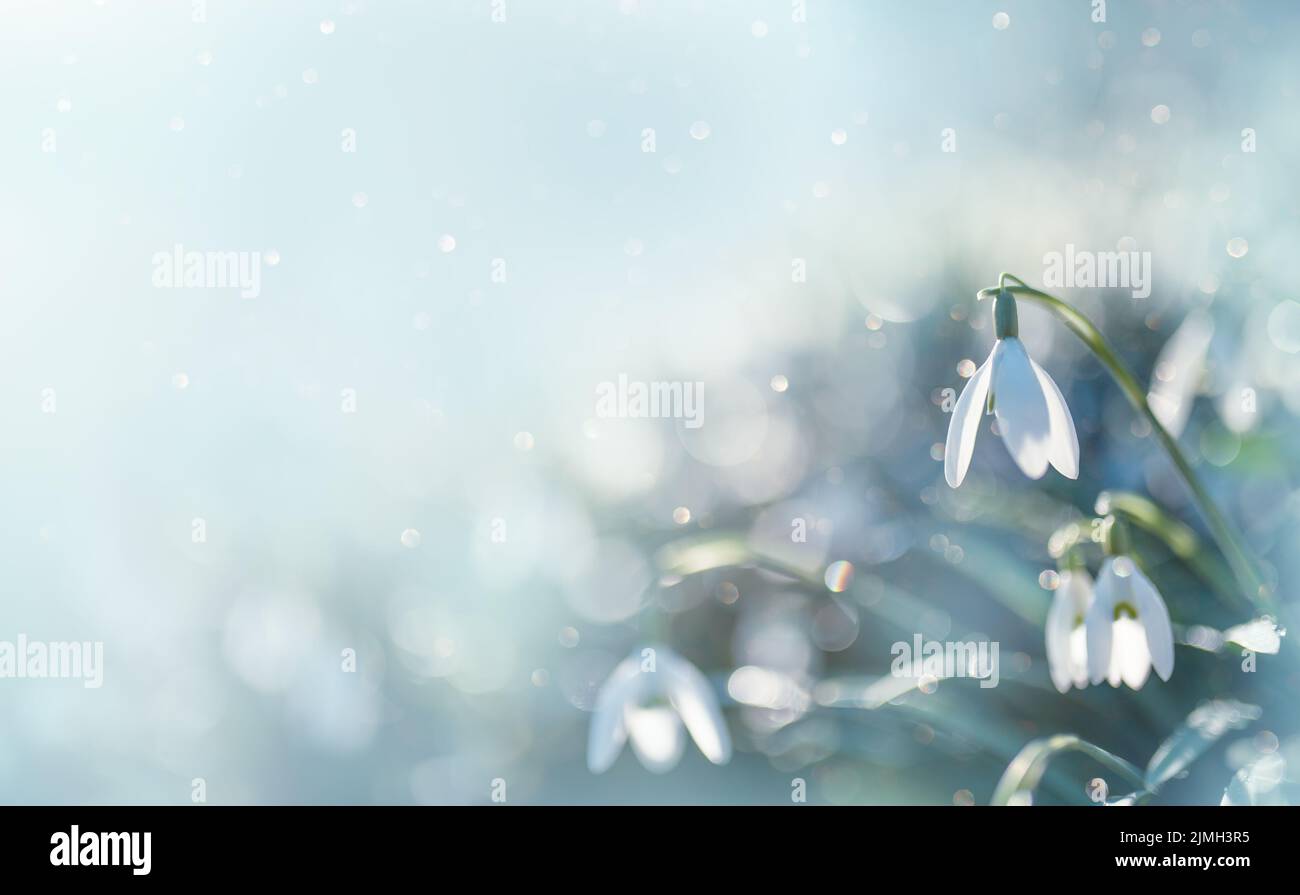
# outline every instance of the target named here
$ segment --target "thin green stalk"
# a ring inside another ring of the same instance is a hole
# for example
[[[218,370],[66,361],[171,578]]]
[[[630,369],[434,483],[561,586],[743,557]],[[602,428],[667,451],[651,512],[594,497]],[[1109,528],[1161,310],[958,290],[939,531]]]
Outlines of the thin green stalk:
[[[1173,554],[1209,585],[1225,600],[1241,602],[1243,598],[1229,571],[1213,553],[1203,550],[1200,537],[1188,526],[1172,516],[1150,499],[1134,493],[1119,491],[1103,491],[1098,496],[1093,510],[1102,517],[1113,513],[1126,518],[1163,541]]]
[[[1074,307],[1059,298],[1030,287],[1017,277],[1005,273],[1000,276],[999,286],[980,290],[976,299],[981,300],[994,296],[1001,290],[1030,299],[1055,314],[1075,333],[1107,370],[1131,404],[1147,421],[1191,492],[1216,542],[1227,559],[1250,601],[1264,612],[1276,614],[1273,595],[1252,555],[1215,504],[1175,440],[1156,417],[1147,401],[1145,392],[1095,325]],[[1012,280],[1019,285],[1006,285],[1007,279]]]
[[[1147,788],[1141,771],[1126,760],[1072,734],[1059,734],[1028,743],[1008,766],[996,787],[991,801],[992,805],[1008,805],[1018,793],[1032,794],[1047,771],[1050,762],[1056,755],[1066,752],[1080,752],[1138,786],[1141,793]]]

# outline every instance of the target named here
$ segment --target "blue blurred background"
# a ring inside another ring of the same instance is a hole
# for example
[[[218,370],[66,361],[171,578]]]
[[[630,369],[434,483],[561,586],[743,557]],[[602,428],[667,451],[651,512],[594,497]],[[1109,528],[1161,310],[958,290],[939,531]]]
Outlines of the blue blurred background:
[[[1096,322],[1145,384],[1172,332],[1197,307],[1215,321],[1204,385],[1180,440],[1291,606],[1300,569],[1298,215],[1300,9],[1283,2],[1111,2],[1099,23],[1090,3],[611,0],[274,3],[7,0],[0,14],[0,407],[0,636],[104,642],[104,684],[0,679],[0,800],[32,803],[189,802],[199,777],[210,803],[481,803],[503,778],[512,803],[666,802],[789,803],[792,778],[807,779],[810,803],[986,803],[1006,764],[1034,736],[1072,731],[1140,765],[1202,699],[1237,698],[1262,710],[1160,795],[1166,801],[1217,802],[1234,771],[1266,757],[1281,778],[1300,765],[1294,642],[1244,674],[1237,653],[1180,646],[1171,682],[1057,694],[1047,677],[1042,625],[1052,594],[1047,535],[1074,520],[1085,526],[1103,489],[1143,493],[1200,532],[1202,522],[1170,464],[1103,370],[1062,325],[1022,303],[1022,338],[1063,389],[1080,432],[1081,478],[1026,481],[986,429],[961,490],[943,484],[944,388],[959,389],[993,342],[987,307],[972,297],[1005,269],[1041,286],[1046,252],[1149,250],[1154,290],[1138,301],[1125,289],[1060,289]],[[587,771],[585,738],[596,691],[617,662],[649,639],[670,643],[715,683],[737,749],[729,765],[712,766],[691,746],[676,771],[655,777],[626,752],[604,776]],[[889,673],[891,643],[914,636],[999,641],[1002,684],[949,681],[874,708],[841,706],[835,697]],[[595,389],[623,373],[633,380],[704,382],[704,424],[597,417]],[[1178,628],[1224,628],[1250,618],[1150,538],[1138,544]],[[261,290],[155,288],[153,258],[175,247],[260,254]],[[739,538],[745,560],[681,575],[662,548],[688,539]],[[1066,758],[1054,767],[1042,800],[1085,803],[1093,766]],[[805,578],[763,572],[750,558],[783,551]],[[832,561],[852,564],[852,580],[836,593],[817,582]],[[1242,417],[1223,396],[1253,388],[1258,411]],[[791,517],[812,521],[807,543],[787,544]],[[756,694],[738,668],[771,671]]]

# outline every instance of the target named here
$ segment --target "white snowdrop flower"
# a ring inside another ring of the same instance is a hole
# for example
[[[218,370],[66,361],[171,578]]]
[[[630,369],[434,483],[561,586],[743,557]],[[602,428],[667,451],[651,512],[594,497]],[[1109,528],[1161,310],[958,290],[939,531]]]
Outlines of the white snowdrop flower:
[[[1082,689],[1088,687],[1087,642],[1085,620],[1094,598],[1093,582],[1086,569],[1080,567],[1061,572],[1046,622],[1046,650],[1051,679],[1059,692],[1065,693],[1073,686]]]
[[[1163,599],[1152,583],[1126,553],[1127,535],[1113,531],[1123,523],[1112,522],[1108,534],[1108,552],[1114,552],[1103,563],[1096,582],[1094,600],[1086,616],[1087,658],[1089,677],[1094,685],[1106,679],[1113,688],[1123,683],[1135,690],[1142,688],[1153,666],[1160,679],[1167,681],[1171,677],[1174,665],[1173,635],[1169,614]],[[1111,547],[1111,543],[1120,544],[1119,549]]]
[[[617,666],[597,694],[588,739],[588,768],[594,773],[604,773],[615,761],[629,739],[634,753],[646,769],[661,774],[675,768],[683,753],[685,744],[683,725],[703,754],[714,764],[725,764],[731,757],[731,740],[716,697],[705,676],[692,664],[665,646],[655,646],[634,653]]]
[[[1194,399],[1202,384],[1207,357],[1214,331],[1213,320],[1207,312],[1198,309],[1190,312],[1163,347],[1157,357],[1147,398],[1152,411],[1163,426],[1176,438],[1182,433],[1188,420]]]
[[[1049,464],[1071,480],[1078,477],[1078,440],[1072,416],[1056,383],[1028,354],[1018,335],[1018,322],[1014,296],[1002,291],[994,301],[994,316],[997,339],[990,354],[965,385],[951,416],[945,451],[944,475],[950,487],[957,488],[965,477],[971,459],[982,413],[987,409],[995,415],[1004,442],[1019,468],[1032,479],[1042,478]]]

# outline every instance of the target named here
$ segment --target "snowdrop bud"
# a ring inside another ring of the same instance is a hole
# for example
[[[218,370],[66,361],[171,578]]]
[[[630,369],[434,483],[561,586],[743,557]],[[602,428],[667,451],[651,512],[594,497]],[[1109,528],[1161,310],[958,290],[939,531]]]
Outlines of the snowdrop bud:
[[[994,301],[993,313],[994,317],[996,338],[1001,339],[1018,337],[1018,316],[1016,302],[1011,293],[1003,288]]]
[[[1131,540],[1126,523],[1113,516],[1107,516],[1104,530],[1103,547],[1105,553],[1109,556],[1125,555],[1131,551]]]

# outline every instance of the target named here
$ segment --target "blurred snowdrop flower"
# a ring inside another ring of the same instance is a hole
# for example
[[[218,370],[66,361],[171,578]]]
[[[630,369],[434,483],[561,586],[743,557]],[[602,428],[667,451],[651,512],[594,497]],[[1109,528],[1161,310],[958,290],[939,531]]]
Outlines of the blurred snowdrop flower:
[[[1286,634],[1285,629],[1279,627],[1271,617],[1262,617],[1240,625],[1233,626],[1222,632],[1222,640],[1233,643],[1252,652],[1268,654],[1276,654],[1280,649],[1281,638]]]
[[[1152,583],[1127,554],[1127,535],[1119,521],[1109,521],[1107,536],[1107,550],[1110,554],[1103,563],[1096,582],[1094,601],[1086,616],[1087,661],[1090,680],[1095,685],[1106,679],[1113,688],[1122,683],[1137,691],[1145,684],[1152,666],[1161,680],[1168,681],[1174,668],[1173,635],[1169,614],[1163,599]]]
[[[1094,598],[1093,582],[1085,568],[1079,567],[1061,572],[1046,624],[1046,649],[1051,679],[1059,692],[1065,693],[1073,686],[1084,689],[1088,684],[1087,643],[1085,620]]]
[[[952,488],[961,485],[971,460],[982,411],[986,409],[995,414],[1004,443],[1020,469],[1033,480],[1043,477],[1049,464],[1071,480],[1078,477],[1078,440],[1072,416],[1056,383],[1028,354],[1018,335],[1018,321],[1014,297],[1003,291],[995,299],[994,314],[997,339],[990,354],[966,384],[952,413],[945,447],[945,478]]]
[[[1161,350],[1157,357],[1147,400],[1157,419],[1174,437],[1178,437],[1186,426],[1194,399],[1201,387],[1214,328],[1213,320],[1207,312],[1198,309],[1189,313]]]
[[[716,697],[704,675],[692,664],[665,646],[655,646],[636,652],[618,665],[599,691],[593,713],[588,742],[588,768],[594,773],[602,773],[612,765],[629,739],[635,754],[648,770],[661,774],[674,768],[683,754],[685,742],[683,725],[701,751],[714,764],[725,764],[731,757],[731,740]]]

